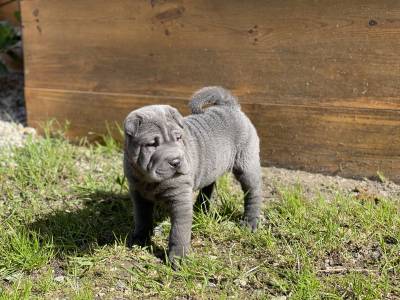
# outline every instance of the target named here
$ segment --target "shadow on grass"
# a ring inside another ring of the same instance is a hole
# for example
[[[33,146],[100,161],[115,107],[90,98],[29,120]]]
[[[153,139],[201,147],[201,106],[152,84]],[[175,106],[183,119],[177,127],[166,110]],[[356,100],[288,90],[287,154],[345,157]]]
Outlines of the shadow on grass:
[[[55,246],[56,250],[59,255],[68,254],[83,254],[91,251],[94,247],[113,244],[120,241],[124,242],[132,227],[133,218],[132,215],[132,204],[128,194],[122,194],[100,191],[82,197],[82,204],[72,209],[70,205],[68,209],[55,211],[42,217],[33,223],[29,225],[30,229],[39,233],[44,239],[51,240]]]
[[[68,255],[82,255],[87,253],[91,253],[94,248],[116,243],[123,244],[126,240],[133,227],[133,207],[128,193],[118,193],[99,190],[93,193],[81,195],[80,204],[75,206],[69,205],[42,216],[34,222],[28,225],[29,229],[39,234],[44,240],[49,241],[54,245],[57,255],[61,256]],[[214,215],[211,211],[206,213],[212,217],[222,220],[226,218],[239,222],[243,214],[230,205],[222,205]],[[149,250],[157,257],[163,260],[165,259],[165,250],[158,245],[151,243]],[[155,218],[156,225],[167,217],[166,211],[159,211]]]
[[[82,197],[82,204],[74,209],[64,210],[58,210],[42,217],[33,223],[29,225],[30,229],[38,233],[45,240],[52,241],[58,256],[74,254],[75,255],[82,255],[87,253],[91,253],[94,248],[106,245],[112,245],[117,242],[121,244],[125,243],[127,238],[133,227],[133,210],[132,203],[128,194],[99,191]],[[151,252],[160,259],[165,260],[165,250],[152,242],[149,252]],[[164,214],[156,220],[159,222],[166,218]]]

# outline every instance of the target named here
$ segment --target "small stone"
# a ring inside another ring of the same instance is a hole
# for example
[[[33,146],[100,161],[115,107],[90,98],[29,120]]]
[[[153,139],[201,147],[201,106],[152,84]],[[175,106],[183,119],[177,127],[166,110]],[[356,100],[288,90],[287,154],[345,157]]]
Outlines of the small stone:
[[[371,256],[374,260],[378,260],[380,259],[382,255],[380,251],[379,250],[375,250],[377,251],[373,251],[371,254]]]
[[[54,281],[59,282],[57,283],[61,283],[64,282],[65,278],[63,275],[58,275],[60,276],[56,276],[54,279]]]
[[[247,284],[247,280],[243,278],[239,278],[235,280],[234,281],[235,284],[240,286],[241,287],[245,287]]]
[[[116,284],[116,290],[123,291],[127,289],[127,288],[124,282],[120,280],[118,280]]]

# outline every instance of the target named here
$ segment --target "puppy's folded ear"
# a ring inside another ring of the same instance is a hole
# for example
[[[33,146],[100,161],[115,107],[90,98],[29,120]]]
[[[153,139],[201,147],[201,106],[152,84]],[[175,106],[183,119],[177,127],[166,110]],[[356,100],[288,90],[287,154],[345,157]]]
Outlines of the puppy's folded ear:
[[[135,136],[138,131],[140,126],[141,126],[143,120],[141,116],[139,116],[136,114],[132,115],[128,115],[124,122],[124,128],[125,134],[126,134],[133,137],[134,136]]]
[[[172,107],[169,108],[169,109],[172,119],[177,123],[179,127],[183,128],[183,117],[179,112],[178,110]]]

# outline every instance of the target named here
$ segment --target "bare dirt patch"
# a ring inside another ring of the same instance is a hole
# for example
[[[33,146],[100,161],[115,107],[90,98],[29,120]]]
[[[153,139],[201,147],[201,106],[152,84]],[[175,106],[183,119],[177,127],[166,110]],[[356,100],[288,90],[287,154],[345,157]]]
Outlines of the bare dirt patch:
[[[400,185],[394,183],[389,180],[382,177],[381,181],[366,179],[350,179],[337,176],[331,176],[320,174],[315,174],[303,171],[282,169],[282,168],[269,167],[263,169],[264,190],[266,199],[276,198],[277,188],[289,186],[300,185],[305,196],[312,198],[321,196],[330,199],[340,194],[350,195],[365,199],[366,198],[377,201],[382,198],[400,199]]]

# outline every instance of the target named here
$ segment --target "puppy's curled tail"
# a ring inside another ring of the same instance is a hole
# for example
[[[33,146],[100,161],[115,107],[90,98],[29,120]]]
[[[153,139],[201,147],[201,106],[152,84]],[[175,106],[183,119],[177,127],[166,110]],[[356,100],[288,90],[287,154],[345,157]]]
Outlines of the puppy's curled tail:
[[[240,106],[238,102],[236,97],[235,97],[227,90],[221,87],[215,86],[205,87],[201,89],[194,93],[192,97],[189,105],[193,114],[199,114],[204,112],[203,106],[213,105],[222,106],[226,106],[240,109]]]

